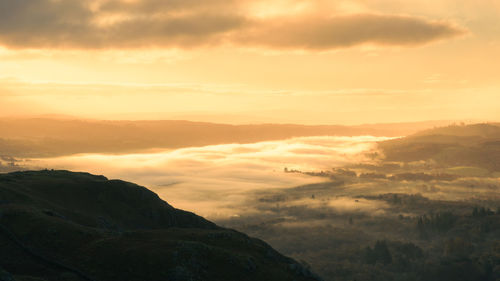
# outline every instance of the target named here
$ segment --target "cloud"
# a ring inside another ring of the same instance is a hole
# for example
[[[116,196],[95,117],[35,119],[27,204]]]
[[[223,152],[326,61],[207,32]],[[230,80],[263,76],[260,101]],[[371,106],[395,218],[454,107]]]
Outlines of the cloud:
[[[298,19],[284,19],[267,23],[262,23],[260,27],[251,32],[242,35],[240,40],[247,43],[275,48],[317,49],[322,50],[349,47],[362,44],[405,46],[416,46],[437,40],[455,37],[465,33],[465,31],[449,23],[440,21],[429,21],[421,18],[406,16],[370,14],[357,14],[348,16],[326,17],[318,17],[311,16]]]
[[[283,173],[284,167],[306,171],[325,170],[364,159],[363,152],[372,149],[377,141],[387,139],[366,136],[362,137],[306,137],[277,141],[262,142],[250,144],[231,144],[186,148],[149,154],[105,155],[99,154],[80,155],[46,159],[33,160],[30,165],[36,167],[84,171],[135,182],[149,187],[174,206],[194,211],[199,214],[210,217],[238,214],[255,191],[290,187],[324,181],[324,178],[310,177],[295,173]],[[305,155],[304,150],[310,152]]]
[[[228,45],[240,47],[262,47],[272,49],[325,50],[349,47],[364,44],[411,46],[425,44],[436,40],[452,38],[464,34],[464,30],[450,23],[408,16],[373,14],[332,15],[326,16],[322,13],[284,15],[261,18],[245,8],[246,1],[196,0],[171,0],[167,1],[151,0],[123,1],[114,0],[104,1],[58,0],[0,0],[0,44],[12,49],[45,49],[49,48],[68,49],[131,49],[152,47],[161,48],[191,48],[195,47]]]
[[[173,11],[160,9],[159,11],[146,13],[122,12],[117,14],[109,13],[108,9],[93,11],[86,1],[72,0],[1,0],[0,5],[0,42],[11,48],[106,48],[134,48],[152,46],[163,46],[167,47],[178,46],[186,47],[193,45],[207,44],[221,39],[214,35],[238,29],[246,19],[236,14],[219,14],[195,10],[191,13],[183,14],[173,13],[177,7],[172,6]],[[157,5],[155,1],[147,0],[144,4]]]

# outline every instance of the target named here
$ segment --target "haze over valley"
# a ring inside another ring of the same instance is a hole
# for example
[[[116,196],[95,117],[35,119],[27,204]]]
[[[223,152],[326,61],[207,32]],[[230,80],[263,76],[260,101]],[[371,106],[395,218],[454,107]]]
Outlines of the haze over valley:
[[[0,0],[0,281],[472,281],[500,281],[500,71],[500,2],[496,0],[160,0]]]
[[[44,169],[45,173],[60,173],[54,170],[83,171],[138,183],[147,187],[174,206],[195,212],[223,226],[239,230],[266,241],[281,252],[298,260],[307,268],[317,273],[325,280],[370,280],[374,270],[382,278],[431,278],[457,278],[464,274],[456,268],[463,267],[468,273],[463,280],[486,280],[500,274],[494,269],[496,248],[485,250],[496,243],[495,237],[500,229],[497,218],[500,213],[500,148],[498,144],[500,129],[499,123],[479,124],[454,124],[422,130],[408,136],[390,137],[361,135],[353,136],[307,136],[255,142],[242,138],[242,142],[178,148],[141,147],[139,153],[130,148],[111,153],[64,153],[57,155],[34,149],[28,154],[16,154],[16,150],[2,157],[0,168],[5,172]],[[340,127],[350,133],[377,132],[374,128],[364,128],[360,131]],[[252,138],[275,138],[266,132],[262,135],[253,135]],[[400,132],[396,124],[382,126],[396,128],[392,135]],[[90,148],[84,145],[72,146],[74,150]],[[288,129],[291,125],[270,127]],[[191,134],[186,126],[185,135]],[[25,158],[36,154],[37,158]],[[11,142],[20,140],[12,137]]]

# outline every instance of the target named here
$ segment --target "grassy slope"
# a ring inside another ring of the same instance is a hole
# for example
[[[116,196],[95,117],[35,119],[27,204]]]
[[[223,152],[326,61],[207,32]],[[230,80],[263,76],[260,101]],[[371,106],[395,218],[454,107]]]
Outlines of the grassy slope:
[[[263,242],[238,232],[222,228],[191,213],[175,209],[143,187],[120,181],[111,181],[101,176],[63,171],[41,171],[37,172],[22,172],[0,175],[0,247],[0,266],[13,274],[19,280],[34,280],[39,277],[43,280],[85,280],[76,273],[80,272],[94,280],[289,280],[317,280],[309,271],[291,259],[284,257]],[[17,238],[24,246],[14,243],[10,234]],[[37,256],[29,255],[32,250]]]
[[[465,126],[452,126],[423,131],[405,138],[387,141],[380,144],[380,148],[383,150],[386,160],[406,162],[431,160],[431,159],[444,166],[464,166],[484,168],[490,171],[500,171],[500,167],[498,159],[500,158],[500,126],[497,124],[477,124]]]

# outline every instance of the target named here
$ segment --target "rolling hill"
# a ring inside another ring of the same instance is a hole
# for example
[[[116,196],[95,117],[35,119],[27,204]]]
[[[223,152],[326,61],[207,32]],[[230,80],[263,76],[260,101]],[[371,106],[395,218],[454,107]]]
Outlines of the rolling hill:
[[[7,156],[23,158],[28,157],[49,157],[83,153],[126,153],[159,149],[174,149],[178,148],[233,143],[251,143],[265,141],[279,140],[296,137],[319,136],[358,136],[362,135],[385,136],[400,136],[410,134],[422,129],[431,127],[437,124],[449,124],[449,121],[396,124],[379,124],[354,126],[326,125],[308,126],[304,125],[284,124],[233,125],[173,120],[139,121],[114,121],[67,119],[28,118],[24,119],[0,119],[0,156]]]
[[[297,262],[280,254],[265,243],[238,232],[220,227],[192,213],[176,209],[160,199],[156,194],[143,187],[130,183],[84,173],[45,170],[0,174],[0,267],[0,280],[103,280],[138,280],[205,280],[319,280],[314,274]]]
[[[477,124],[462,126],[457,125],[427,130],[414,134],[404,138],[386,141],[379,144],[387,161],[413,162],[418,161],[427,161],[431,160],[435,162],[439,165],[450,167],[477,167],[496,172],[500,171],[500,164],[498,160],[500,157],[500,124],[496,123],[490,123],[488,124]]]

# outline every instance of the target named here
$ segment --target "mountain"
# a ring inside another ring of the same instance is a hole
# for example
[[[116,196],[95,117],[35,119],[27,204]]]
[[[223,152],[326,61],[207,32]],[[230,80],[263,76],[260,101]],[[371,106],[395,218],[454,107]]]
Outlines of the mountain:
[[[0,174],[0,280],[40,281],[47,280],[98,280],[102,281],[121,280],[139,281],[170,280],[174,281],[195,280],[296,280],[311,281],[319,279],[306,268],[295,261],[280,254],[262,241],[233,230],[222,228],[192,213],[176,209],[159,198],[156,194],[141,186],[118,180],[109,180],[103,176],[63,171],[44,170]]]
[[[312,126],[288,124],[273,124],[235,125],[169,120],[145,121],[110,121],[67,119],[29,118],[25,119],[0,119],[0,156],[23,157],[48,157],[82,153],[126,153],[149,150],[158,148],[165,149],[233,143],[252,143],[262,141],[280,140],[295,137],[320,136],[358,136],[362,135],[385,136],[399,136],[406,135],[447,121],[395,124],[378,124],[356,126],[322,125]]]
[[[468,166],[481,168],[496,172],[500,171],[500,135],[500,123],[485,123],[483,124],[461,125],[456,125],[422,131],[404,138],[391,140],[380,143],[379,146],[382,150],[386,160],[391,161],[411,162],[420,161],[427,161],[431,160],[440,165],[447,166]]]

